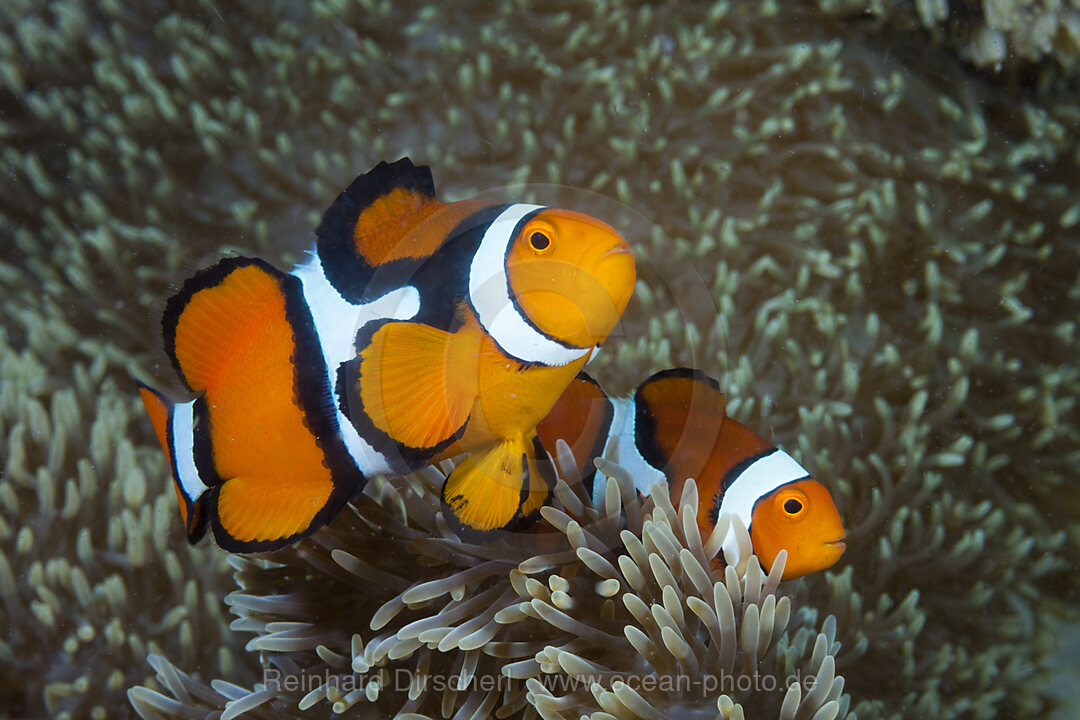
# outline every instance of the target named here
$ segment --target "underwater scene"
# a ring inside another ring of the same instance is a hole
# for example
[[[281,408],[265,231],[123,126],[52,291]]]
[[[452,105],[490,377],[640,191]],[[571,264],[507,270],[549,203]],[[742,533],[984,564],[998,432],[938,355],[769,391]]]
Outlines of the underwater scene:
[[[1,718],[661,718],[1074,718],[1080,704],[1080,0],[789,0],[396,3],[389,0],[104,2],[10,0],[0,5],[0,711]]]

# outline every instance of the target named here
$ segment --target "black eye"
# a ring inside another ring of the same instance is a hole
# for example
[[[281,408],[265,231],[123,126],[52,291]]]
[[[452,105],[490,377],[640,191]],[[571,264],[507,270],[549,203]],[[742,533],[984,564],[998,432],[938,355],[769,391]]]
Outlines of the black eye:
[[[784,511],[790,515],[798,514],[803,508],[802,503],[796,499],[792,498],[785,501],[783,507],[784,507]]]
[[[532,249],[536,251],[544,251],[550,246],[551,242],[550,238],[545,234],[541,232],[533,232],[529,238],[529,243]]]

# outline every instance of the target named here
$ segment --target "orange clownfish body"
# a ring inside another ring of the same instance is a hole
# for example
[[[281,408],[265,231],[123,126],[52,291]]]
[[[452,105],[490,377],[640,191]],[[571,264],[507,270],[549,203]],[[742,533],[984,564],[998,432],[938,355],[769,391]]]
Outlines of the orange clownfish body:
[[[144,385],[139,390],[170,464],[189,540],[195,543],[209,528],[220,546],[232,552],[256,552],[279,548],[307,535],[333,518],[374,474],[403,474],[458,452],[469,453],[447,480],[443,500],[447,517],[462,533],[478,537],[531,522],[550,495],[555,470],[536,439],[535,427],[616,324],[632,293],[636,270],[628,245],[611,227],[585,214],[533,205],[437,201],[430,171],[403,159],[358,177],[324,215],[310,259],[287,274],[256,258],[227,258],[193,275],[167,303],[162,320],[166,352],[192,399],[177,403]]]
[[[580,374],[538,428],[540,440],[553,453],[558,438],[567,441],[595,502],[601,502],[604,484],[596,483],[591,459],[608,453],[634,477],[637,489],[645,495],[654,481],[667,481],[677,497],[686,478],[695,477],[701,498],[697,520],[703,539],[709,537],[721,512],[736,515],[749,530],[755,554],[768,569],[781,550],[788,550],[783,579],[791,579],[831,567],[844,552],[845,530],[829,491],[787,454],[744,425],[726,416],[724,396],[714,380],[695,370],[680,368],[658,372],[641,383],[631,398],[610,398],[590,377]],[[740,560],[734,532],[729,532],[722,547],[736,563]],[[608,452],[612,438],[618,438],[616,452]]]

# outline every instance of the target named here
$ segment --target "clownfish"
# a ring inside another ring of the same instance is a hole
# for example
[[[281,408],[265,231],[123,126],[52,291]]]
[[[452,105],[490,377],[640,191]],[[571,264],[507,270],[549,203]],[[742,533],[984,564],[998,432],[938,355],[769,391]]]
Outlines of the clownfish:
[[[639,492],[646,496],[652,483],[666,481],[677,498],[686,479],[694,477],[701,497],[696,520],[703,540],[709,537],[721,512],[737,516],[749,531],[754,553],[768,571],[781,549],[788,551],[783,580],[800,577],[832,566],[845,551],[845,530],[829,490],[790,456],[741,423],[725,416],[725,398],[716,381],[697,370],[678,368],[658,372],[641,383],[630,398],[610,398],[595,381],[583,373],[574,380],[537,429],[543,446],[553,453],[558,439],[566,441],[595,504],[602,503],[604,483],[597,483],[592,459],[605,455],[629,471]],[[729,531],[721,547],[736,564],[741,561],[734,531]]]
[[[585,214],[526,203],[438,202],[430,170],[406,159],[378,166],[355,179],[323,215],[309,259],[286,273],[256,258],[228,257],[190,277],[166,303],[161,322],[166,354],[191,399],[177,402],[141,383],[140,393],[170,466],[188,538],[194,544],[210,529],[220,548],[235,552],[261,552],[288,545],[330,521],[373,475],[400,475],[460,453],[468,453],[445,482],[442,502],[447,521],[464,535],[478,537],[531,523],[552,492],[555,472],[534,428],[616,325],[634,289],[635,263],[629,245],[611,226]]]

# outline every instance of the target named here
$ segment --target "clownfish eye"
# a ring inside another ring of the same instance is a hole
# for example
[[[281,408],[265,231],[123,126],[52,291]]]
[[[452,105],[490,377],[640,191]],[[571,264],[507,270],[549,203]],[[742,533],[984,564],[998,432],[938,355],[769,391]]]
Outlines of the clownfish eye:
[[[552,243],[551,239],[546,233],[539,231],[534,231],[529,235],[528,242],[531,249],[538,254],[546,253],[551,247]]]
[[[785,520],[792,521],[800,519],[806,512],[809,504],[809,499],[804,492],[796,488],[788,488],[782,490],[776,497],[776,507],[780,514]]]

